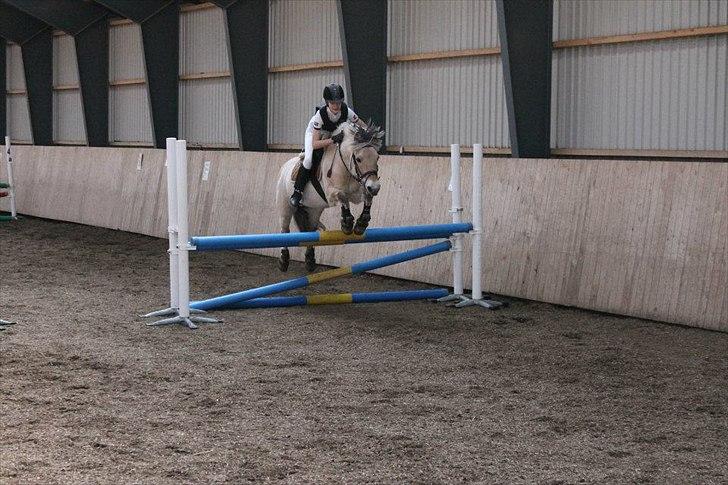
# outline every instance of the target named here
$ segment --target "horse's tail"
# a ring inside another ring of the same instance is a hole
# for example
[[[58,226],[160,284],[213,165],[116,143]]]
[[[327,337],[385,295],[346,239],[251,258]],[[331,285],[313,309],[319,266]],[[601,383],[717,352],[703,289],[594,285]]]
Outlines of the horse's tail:
[[[307,210],[304,206],[299,206],[294,210],[293,214],[293,218],[300,231],[303,232],[315,231],[318,228],[311,227],[309,220],[309,215]]]

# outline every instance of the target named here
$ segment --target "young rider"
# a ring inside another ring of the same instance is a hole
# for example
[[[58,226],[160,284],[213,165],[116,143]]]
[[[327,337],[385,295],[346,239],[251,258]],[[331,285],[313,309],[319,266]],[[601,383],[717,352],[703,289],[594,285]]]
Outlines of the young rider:
[[[350,121],[364,126],[364,124],[352,109],[344,101],[344,90],[340,85],[333,83],[326,86],[323,91],[324,106],[318,109],[309,122],[305,134],[305,143],[304,160],[298,171],[294,186],[294,192],[290,199],[291,206],[300,207],[304,189],[309,180],[311,170],[319,164],[327,147],[334,143],[340,143],[343,139],[343,132],[332,139],[331,135],[339,125],[346,121]]]

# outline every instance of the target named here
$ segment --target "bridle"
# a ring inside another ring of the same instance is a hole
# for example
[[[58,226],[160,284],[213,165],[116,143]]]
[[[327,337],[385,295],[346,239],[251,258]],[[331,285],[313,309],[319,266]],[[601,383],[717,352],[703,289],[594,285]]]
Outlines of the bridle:
[[[372,170],[362,173],[357,160],[354,154],[354,149],[352,152],[348,166],[343,158],[340,145],[337,145],[337,149],[333,156],[331,164],[327,174],[327,178],[331,178],[333,166],[336,156],[338,152],[339,158],[346,169],[350,177],[357,181],[366,190],[366,182],[369,177],[378,175],[378,170]],[[373,149],[373,145],[368,144],[358,149],[366,148],[371,146]]]

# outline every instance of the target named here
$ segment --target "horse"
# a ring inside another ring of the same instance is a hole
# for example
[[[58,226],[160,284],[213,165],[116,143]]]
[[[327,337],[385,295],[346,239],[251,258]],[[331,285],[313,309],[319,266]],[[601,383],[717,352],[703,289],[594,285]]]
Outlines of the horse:
[[[379,154],[385,132],[369,120],[365,128],[352,122],[342,123],[331,135],[344,134],[341,144],[333,144],[327,147],[319,164],[311,174],[311,182],[305,187],[300,208],[295,208],[290,205],[289,198],[293,191],[296,171],[302,162],[302,154],[287,161],[280,170],[276,188],[276,204],[282,233],[290,233],[290,225],[292,217],[301,232],[325,229],[320,220],[321,215],[326,208],[341,204],[341,231],[346,234],[363,234],[369,224],[371,217],[370,212],[373,200],[381,188],[378,175],[378,166]],[[306,249],[305,260],[307,272],[316,270],[315,249],[311,246]],[[289,248],[282,248],[278,264],[280,271],[287,271],[290,259]],[[357,204],[364,202],[363,210],[355,222],[354,217],[350,210],[350,204]],[[318,178],[325,200],[319,193],[312,183]]]

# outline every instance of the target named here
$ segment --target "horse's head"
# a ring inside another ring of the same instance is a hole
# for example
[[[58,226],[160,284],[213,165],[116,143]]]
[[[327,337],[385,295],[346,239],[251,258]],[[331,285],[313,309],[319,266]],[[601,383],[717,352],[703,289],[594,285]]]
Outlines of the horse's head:
[[[349,168],[351,174],[365,189],[369,196],[376,196],[381,187],[378,175],[378,169],[379,151],[382,145],[385,132],[379,127],[373,124],[370,119],[365,128],[350,122],[343,125],[342,130],[345,136],[341,146],[342,155],[350,161]]]

